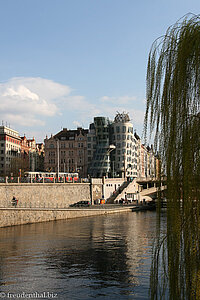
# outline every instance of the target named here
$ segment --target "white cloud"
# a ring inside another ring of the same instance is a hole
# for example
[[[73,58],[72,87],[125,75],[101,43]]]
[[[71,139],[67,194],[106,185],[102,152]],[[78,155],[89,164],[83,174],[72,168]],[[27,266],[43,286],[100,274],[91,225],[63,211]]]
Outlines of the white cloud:
[[[0,118],[9,122],[15,125],[22,125],[33,126],[37,125],[44,126],[46,121],[40,119],[43,117],[50,117],[54,116],[59,113],[59,109],[58,102],[61,98],[66,97],[70,94],[71,90],[69,86],[62,85],[53,81],[41,78],[28,78],[21,77],[17,78],[13,78],[5,82],[0,84]]]
[[[99,103],[90,103],[89,100],[88,102],[84,96],[76,95],[74,96],[68,96],[64,101],[64,106],[66,110],[66,114],[69,114],[70,112],[76,115],[76,120],[77,118],[80,120],[79,123],[84,124],[90,122],[92,122],[94,116],[95,116],[101,113],[101,107],[102,105],[97,104]],[[74,121],[73,124],[75,124]]]
[[[8,121],[12,124],[21,124],[19,125],[27,127],[40,126],[44,126],[45,124],[45,122],[41,120],[35,118],[31,114],[27,120],[27,116],[22,114],[23,115],[11,114],[5,114],[4,116],[4,120],[10,120]]]
[[[38,78],[31,78],[20,77],[18,78],[13,78],[3,83],[0,83],[0,120],[3,120],[19,131],[19,129],[28,134],[34,131],[40,133],[40,137],[42,136],[41,131],[48,133],[55,132],[62,127],[72,128],[72,126],[81,127],[79,126],[87,127],[89,123],[93,122],[93,118],[96,116],[104,116],[114,120],[117,111],[122,112],[128,112],[132,121],[135,126],[142,126],[144,117],[144,111],[138,109],[139,100],[134,96],[127,96],[127,95],[116,97],[104,96],[100,98],[96,99],[92,102],[88,101],[85,96],[72,94],[73,90],[69,86],[60,84],[48,79]]]
[[[18,97],[16,96],[21,97],[27,99],[35,100],[39,100],[39,98],[37,94],[33,93],[28,89],[25,86],[21,85],[15,89],[12,87],[8,87],[4,94],[3,93],[2,97]]]

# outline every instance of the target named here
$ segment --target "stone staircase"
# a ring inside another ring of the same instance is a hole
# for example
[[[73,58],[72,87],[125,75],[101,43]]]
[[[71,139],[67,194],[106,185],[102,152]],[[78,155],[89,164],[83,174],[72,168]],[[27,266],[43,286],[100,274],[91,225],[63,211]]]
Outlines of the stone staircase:
[[[118,188],[115,192],[116,193],[114,193],[108,198],[106,202],[109,204],[113,204],[118,196],[121,198],[121,196],[122,192],[126,189],[131,182],[126,181],[119,187]]]
[[[132,191],[132,194],[134,190],[135,192],[135,188],[136,182],[134,181],[131,182],[128,182],[127,186],[120,192],[122,193],[119,193],[115,199],[115,202],[120,202],[118,201],[122,199],[120,198],[125,199],[126,193],[129,193],[127,192]]]

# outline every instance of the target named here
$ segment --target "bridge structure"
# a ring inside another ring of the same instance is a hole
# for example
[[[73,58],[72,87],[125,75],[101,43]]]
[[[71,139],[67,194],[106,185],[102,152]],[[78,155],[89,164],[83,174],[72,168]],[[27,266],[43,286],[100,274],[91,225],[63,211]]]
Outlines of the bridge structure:
[[[166,182],[165,184],[166,178],[165,178],[159,184],[159,180],[155,178],[138,178],[137,181],[141,188],[141,190],[139,194],[139,200],[141,201],[145,200],[146,201],[156,200],[158,196],[158,192],[160,191],[162,192],[167,189]]]
[[[141,196],[151,196],[158,192],[159,188],[159,183],[158,179],[152,178],[139,178],[135,180],[137,181],[137,183],[141,186],[141,190],[140,192]],[[166,190],[167,187],[166,186],[165,180],[162,181],[160,185],[160,190],[162,191]]]
[[[148,201],[149,201],[153,200],[157,198],[157,194],[159,190],[162,191],[166,190],[166,186],[164,180],[161,184],[160,189],[159,187],[159,183],[158,179],[152,178],[136,178],[136,179],[130,182],[126,182],[126,185],[124,185],[120,187],[120,191],[113,196],[109,199],[108,203],[114,203],[118,202],[122,199],[135,200],[139,202]]]

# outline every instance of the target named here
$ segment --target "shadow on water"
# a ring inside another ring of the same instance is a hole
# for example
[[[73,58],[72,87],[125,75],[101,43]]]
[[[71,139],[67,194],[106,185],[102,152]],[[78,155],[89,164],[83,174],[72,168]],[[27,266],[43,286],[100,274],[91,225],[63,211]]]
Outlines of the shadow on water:
[[[58,294],[57,299],[87,299],[94,298],[115,299],[113,298],[124,299],[130,298],[137,299],[148,299],[149,276],[151,261],[151,248],[155,234],[156,212],[143,212],[141,213],[124,213],[107,216],[103,216],[34,224],[3,228],[0,229],[0,283],[1,291],[5,292],[22,293],[42,292],[47,291]]]

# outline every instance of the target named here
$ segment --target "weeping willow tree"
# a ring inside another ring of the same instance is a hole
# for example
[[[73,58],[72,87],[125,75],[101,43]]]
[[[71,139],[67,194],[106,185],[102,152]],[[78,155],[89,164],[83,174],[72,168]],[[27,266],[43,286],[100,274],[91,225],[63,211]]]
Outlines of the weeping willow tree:
[[[165,35],[154,42],[150,51],[147,70],[147,102],[144,128],[146,137],[149,129],[154,138],[155,145],[159,151],[162,163],[162,171],[166,174],[167,186],[167,227],[165,236],[158,234],[155,248],[151,274],[151,299],[162,299],[166,298],[173,299],[200,299],[200,16],[187,15],[168,29]]]

